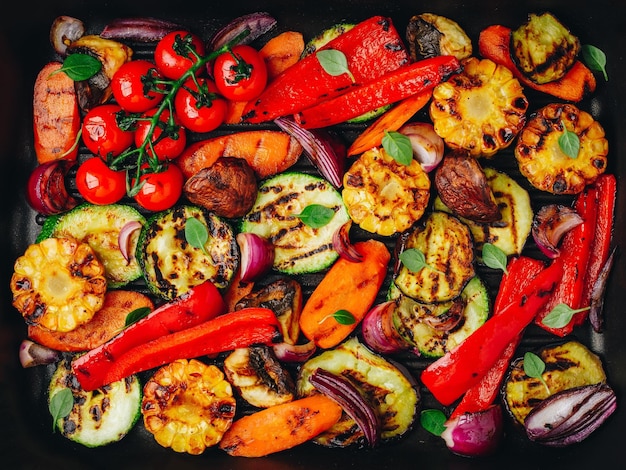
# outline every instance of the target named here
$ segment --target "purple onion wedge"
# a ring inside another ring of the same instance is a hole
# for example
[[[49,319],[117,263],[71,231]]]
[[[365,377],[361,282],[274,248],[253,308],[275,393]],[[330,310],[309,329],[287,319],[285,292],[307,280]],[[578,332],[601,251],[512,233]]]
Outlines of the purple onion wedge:
[[[22,367],[27,368],[42,365],[51,364],[57,362],[61,359],[61,354],[60,352],[34,342],[30,340],[23,340],[19,349],[19,357]]]
[[[495,452],[504,436],[503,414],[501,406],[497,405],[493,405],[482,411],[471,413],[465,413],[446,421],[445,425],[446,429],[442,432],[441,436],[444,440],[448,448],[455,454],[467,457],[477,457],[489,455]]]
[[[240,44],[247,44],[273,29],[277,25],[277,21],[273,16],[266,12],[257,12],[241,16],[231,21],[216,32],[209,42],[208,47],[208,51],[213,51],[218,49],[230,42],[240,35],[247,29],[250,33],[243,38]]]
[[[558,246],[562,238],[568,231],[581,224],[583,221],[582,217],[572,208],[558,204],[552,204],[541,207],[534,216],[532,226],[532,236],[538,247],[547,257],[552,259],[558,257],[560,253]]]
[[[601,270],[595,283],[592,288],[591,297],[591,302],[589,314],[589,320],[594,332],[601,333],[603,329],[603,314],[604,298],[608,280],[614,262],[616,250],[616,246],[611,252],[607,260]]]
[[[140,17],[138,18],[118,18],[113,20],[105,26],[100,34],[102,38],[117,40],[131,40],[141,42],[157,42],[170,32],[182,29],[180,25],[170,21],[149,17]]]

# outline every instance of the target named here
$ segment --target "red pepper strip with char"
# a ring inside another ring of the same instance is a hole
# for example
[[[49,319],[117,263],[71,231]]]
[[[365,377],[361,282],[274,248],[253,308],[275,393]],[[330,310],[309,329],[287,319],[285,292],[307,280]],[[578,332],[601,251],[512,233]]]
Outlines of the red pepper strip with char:
[[[537,325],[557,336],[563,337],[571,333],[574,327],[583,323],[587,319],[588,311],[582,311],[574,314],[570,322],[562,328],[556,328],[545,325],[541,322],[558,304],[565,304],[575,310],[582,307],[583,292],[585,275],[593,241],[598,211],[597,186],[587,186],[577,197],[573,207],[583,219],[583,223],[575,227],[564,235],[561,246],[559,259],[562,259],[564,266],[563,276],[550,299],[534,320]]]
[[[494,402],[498,395],[502,381],[507,371],[513,356],[521,339],[522,335],[518,334],[516,338],[508,344],[500,357],[479,382],[467,390],[460,402],[449,417],[454,418],[465,413],[474,413],[485,410]],[[494,316],[501,314],[506,305],[513,299],[521,296],[523,291],[545,266],[542,261],[524,256],[510,258],[507,268],[508,274],[504,274],[494,304]]]
[[[294,117],[305,128],[310,129],[331,126],[348,120],[385,105],[390,104],[431,89],[451,75],[461,71],[461,66],[458,60],[453,56],[439,56],[422,60],[396,70],[366,84],[356,87],[337,97],[326,100],[314,106],[303,110]]]
[[[306,56],[273,80],[256,100],[249,102],[243,112],[244,122],[255,123],[264,122],[292,114],[349,90],[355,84],[366,83],[400,67],[409,63],[409,56],[403,41],[389,18],[378,16],[374,16],[356,25],[351,29],[335,38],[320,49],[331,49],[340,51],[345,55],[350,73],[354,78],[354,83],[348,73],[333,76],[324,70],[315,53]]]
[[[523,289],[521,294],[513,299],[501,309],[501,313],[492,317],[455,348],[428,366],[421,374],[421,380],[437,400],[444,405],[451,404],[482,379],[499,359],[507,347],[533,320],[537,313],[547,301],[563,272],[562,262],[557,258],[552,264],[544,269]]]
[[[274,312],[270,309],[253,307],[221,315],[193,327],[159,337],[130,349],[106,362],[94,362],[82,359],[86,356],[81,356],[73,362],[72,369],[83,389],[87,391],[96,389],[134,374],[160,366],[182,358],[194,358],[205,355],[210,355],[258,344],[271,345],[281,340],[280,326]]]

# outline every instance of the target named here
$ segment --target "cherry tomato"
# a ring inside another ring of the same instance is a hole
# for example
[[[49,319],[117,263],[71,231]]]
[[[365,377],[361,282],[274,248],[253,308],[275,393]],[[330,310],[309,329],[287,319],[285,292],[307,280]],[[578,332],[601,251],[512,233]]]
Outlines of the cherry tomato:
[[[178,30],[169,33],[162,38],[157,44],[154,54],[154,59],[158,69],[163,76],[172,79],[179,79],[199,59],[190,51],[183,55],[179,54],[175,48],[177,37],[181,39],[185,44],[194,47],[197,55],[202,56],[205,54],[205,47],[203,42],[200,37],[190,32],[182,30]],[[202,67],[195,73],[200,74]]]
[[[85,200],[93,204],[103,205],[116,203],[122,199],[126,194],[126,173],[123,171],[116,171],[109,168],[105,162],[100,158],[95,157],[86,159],[78,168],[75,179],[78,191]]]
[[[216,84],[221,94],[228,99],[235,101],[246,101],[251,100],[259,96],[264,89],[267,83],[267,70],[265,62],[256,49],[248,45],[237,45],[229,52],[223,53],[216,58],[214,65],[214,75]]]
[[[164,94],[159,92],[154,88],[159,88],[164,89],[163,85],[160,85],[154,82],[162,78],[158,72],[154,63],[146,60],[133,60],[123,64],[114,74],[111,81],[111,90],[116,101],[124,110],[134,113],[139,113],[144,112],[158,105],[164,99]]]
[[[106,160],[107,156],[117,156],[130,147],[134,141],[134,132],[129,130],[122,130],[118,124],[117,119],[118,112],[124,115],[121,107],[115,104],[103,104],[95,107],[88,111],[83,119],[82,128],[82,140],[90,152],[101,157]]]
[[[174,134],[162,137],[164,130],[160,125],[156,126],[152,135],[151,140],[155,151],[159,160],[163,161],[176,158],[182,153],[186,146],[186,132],[185,128],[181,126],[175,117],[173,130]],[[142,119],[137,122],[137,128],[135,132],[135,144],[138,148],[143,144],[147,137],[150,129],[151,122],[149,118],[155,115],[156,109],[152,109],[144,113],[142,117],[148,119]],[[164,127],[169,127],[169,118],[170,114],[169,110],[165,109],[158,118]],[[146,148],[148,155],[152,156],[152,151],[149,145]]]
[[[142,175],[139,181],[143,183],[139,191],[134,197],[135,201],[143,208],[150,211],[158,211],[165,210],[173,206],[178,200],[182,194],[183,188],[184,178],[180,169],[175,164],[168,164],[164,171]]]
[[[200,87],[191,79],[185,82],[183,86],[177,93],[174,100],[175,112],[179,120],[184,127],[194,132],[209,132],[217,128],[224,122],[228,108],[227,101],[217,94],[218,90],[214,82],[210,80],[198,77],[197,82]],[[204,91],[198,96],[199,88]]]

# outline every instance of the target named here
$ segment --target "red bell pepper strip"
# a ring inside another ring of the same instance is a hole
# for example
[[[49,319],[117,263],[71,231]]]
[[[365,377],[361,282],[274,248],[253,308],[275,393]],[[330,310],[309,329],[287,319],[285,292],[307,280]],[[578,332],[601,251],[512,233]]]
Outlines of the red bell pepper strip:
[[[540,272],[523,290],[521,295],[513,299],[503,307],[500,314],[492,317],[456,347],[427,367],[421,374],[421,381],[442,405],[450,405],[484,377],[502,355],[507,347],[532,321],[536,314],[549,298],[550,294],[563,272],[562,262],[557,258],[554,262]]]
[[[438,56],[422,60],[388,73],[366,84],[352,88],[342,95],[324,101],[312,107],[307,108],[296,114],[295,119],[305,128],[310,129],[331,126],[361,115],[367,112],[423,92],[433,88],[446,79],[450,75],[461,71],[461,66],[458,60],[453,56]]]
[[[256,344],[270,345],[281,340],[280,326],[273,311],[266,308],[252,307],[221,315],[195,326],[169,334],[164,335],[128,350],[106,362],[85,360],[79,361],[84,355],[73,361],[72,369],[83,389],[88,391],[96,389],[134,374],[166,364],[178,359],[191,358],[223,352]]]
[[[354,84],[366,83],[387,73],[409,63],[409,56],[403,41],[389,18],[378,16],[374,16],[357,24],[351,29],[335,38],[320,49],[331,49],[341,51],[346,57],[348,69],[354,78],[354,82],[348,73],[332,75],[325,71],[315,53],[306,56],[272,81],[258,98],[250,102],[243,111],[243,118],[245,122],[256,123],[269,121],[279,117],[289,115],[316,104],[321,101],[345,92]]]
[[[466,413],[474,413],[485,410],[494,402],[498,395],[502,381],[507,371],[513,356],[523,335],[518,334],[515,339],[508,344],[500,357],[479,382],[467,390],[460,402],[451,414],[450,419]],[[530,283],[544,268],[544,263],[539,260],[524,256],[510,258],[507,268],[508,274],[504,274],[494,303],[493,316],[501,315],[504,308],[512,299],[519,298]]]

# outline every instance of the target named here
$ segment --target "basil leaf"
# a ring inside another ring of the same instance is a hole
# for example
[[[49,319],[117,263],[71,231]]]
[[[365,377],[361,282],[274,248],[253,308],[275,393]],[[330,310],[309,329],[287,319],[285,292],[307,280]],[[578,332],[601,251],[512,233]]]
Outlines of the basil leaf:
[[[425,260],[425,256],[423,252],[419,250],[414,248],[409,248],[411,249],[404,250],[399,256],[401,262],[409,271],[414,272],[419,272],[422,268],[427,268],[440,273],[442,272],[427,264]]]
[[[573,159],[577,158],[579,151],[580,147],[580,143],[578,135],[574,132],[568,130],[566,127],[564,122],[562,122],[563,129],[563,133],[559,136],[558,143],[561,150],[569,157]]]
[[[587,66],[591,69],[602,73],[604,77],[605,81],[608,81],[608,75],[606,69],[606,65],[607,61],[605,53],[600,49],[595,46],[591,45],[583,45],[581,49],[582,56],[583,60]]]
[[[130,325],[147,316],[152,310],[148,307],[141,307],[132,311],[126,316],[125,323],[125,327]]]
[[[488,242],[483,245],[482,252],[482,259],[485,265],[493,269],[500,269],[506,274],[508,274],[507,267],[507,255],[498,247]]]
[[[334,209],[318,204],[311,204],[304,208],[302,212],[295,216],[301,219],[303,223],[313,228],[320,228],[328,224],[333,217],[335,213]]]
[[[412,162],[413,158],[413,149],[409,138],[401,133],[394,131],[391,132],[385,131],[382,141],[382,145],[385,151],[397,162],[408,167]]]
[[[355,317],[348,311],[346,310],[339,310],[333,314],[333,317],[337,322],[338,323],[342,325],[351,325],[355,323],[356,321]]]
[[[71,389],[65,388],[59,391],[52,396],[49,403],[49,411],[53,419],[53,432],[55,431],[58,420],[63,418],[69,415],[74,405],[74,398]]]
[[[76,54],[71,54],[66,57],[61,68],[56,73],[62,71],[74,81],[84,81],[96,75],[102,69],[102,63],[96,58],[88,54],[74,53]]]
[[[316,52],[316,56],[321,66],[329,75],[336,76],[344,74],[348,74],[352,82],[355,83],[355,78],[349,69],[347,59],[344,53],[338,50],[332,49],[325,49]]]
[[[524,371],[527,376],[534,378],[541,378],[543,373],[545,370],[545,364],[543,360],[537,355],[531,352],[526,352],[524,356],[523,365]]]
[[[586,307],[579,309],[575,310],[570,307],[564,303],[560,303],[553,308],[542,320],[542,324],[552,328],[562,328],[566,326],[571,320],[574,314],[584,311],[589,309],[591,307]]]
[[[196,218],[187,218],[185,222],[185,237],[187,242],[193,247],[201,249],[206,254],[205,244],[208,239],[208,231],[206,226]]]
[[[445,423],[447,419],[445,415],[441,410],[433,409],[425,409],[420,414],[420,423],[423,428],[427,431],[439,437],[445,429]]]

